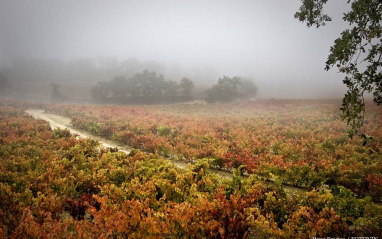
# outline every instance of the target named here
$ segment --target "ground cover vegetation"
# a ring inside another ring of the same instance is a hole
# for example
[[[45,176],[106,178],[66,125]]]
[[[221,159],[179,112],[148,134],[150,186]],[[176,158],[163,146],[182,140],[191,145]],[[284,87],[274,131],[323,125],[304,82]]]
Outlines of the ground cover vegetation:
[[[247,180],[239,180],[240,168],[234,171],[233,180],[226,180],[208,172],[208,167],[213,157],[200,159],[196,164],[186,169],[181,169],[164,160],[157,154],[148,154],[134,149],[130,155],[99,148],[97,141],[79,139],[65,130],[51,130],[47,122],[34,119],[22,111],[29,105],[1,101],[0,110],[0,216],[0,237],[25,238],[182,238],[239,238],[243,237],[262,238],[309,238],[316,236],[380,235],[382,231],[382,213],[380,207],[371,202],[371,196],[359,199],[347,188],[338,185],[335,190],[315,189],[301,196],[290,196],[284,192],[281,185],[263,186],[254,174]],[[112,107],[52,106],[38,105],[49,110],[72,115],[74,123],[81,118],[86,124],[102,126],[98,134],[104,134],[102,118],[110,117],[109,113],[113,112],[115,116],[142,116],[143,122],[153,115],[152,120],[163,120],[156,128],[155,141],[175,133],[174,128],[169,129],[173,117],[187,117],[196,114],[200,116],[193,121],[199,124],[209,117],[214,107],[222,113],[215,126],[229,127],[230,132],[217,132],[229,142],[229,136],[234,137],[235,127],[220,125],[219,120],[226,119],[232,123],[242,118],[247,110],[254,106],[245,104],[242,111],[232,105],[211,105],[212,108],[199,108],[182,106],[188,113],[183,112],[177,107],[166,113],[169,118],[163,118],[167,106],[160,107],[155,111],[149,107]],[[353,164],[352,171],[361,165],[354,164],[357,160],[367,166],[380,156],[380,152],[375,152],[380,141],[376,141],[365,148],[356,148],[357,142],[348,142],[348,138],[333,138],[328,143],[323,135],[324,142],[313,154],[322,161],[324,157],[316,153],[328,148],[327,158],[332,159],[338,145],[346,145],[352,154],[359,151],[355,158],[348,158]],[[317,112],[316,119],[327,136],[334,137],[335,128],[342,128],[332,114],[333,103],[328,102],[310,102],[309,107],[301,101],[297,111]],[[264,152],[269,150],[269,156],[264,155],[272,165],[276,156],[281,164],[289,138],[295,140],[302,135],[309,140],[307,131],[296,131],[296,135],[269,137],[284,143],[274,148],[272,142],[264,145]],[[265,106],[277,109],[281,114],[271,111],[268,116],[276,114],[286,128],[289,115],[281,109],[294,107],[287,102],[276,101],[260,105],[250,113],[263,127],[260,115],[255,115],[254,111],[268,111]],[[145,130],[144,125],[137,128],[132,124],[133,118],[126,117],[124,122],[131,122],[125,129]],[[240,151],[243,142],[237,141],[236,146],[231,145],[228,151],[232,154]],[[290,133],[291,128],[282,129],[273,128],[283,134]],[[344,159],[338,173],[348,167]],[[216,136],[212,133],[206,138],[202,137],[206,142]],[[196,136],[203,132],[203,126],[194,132]],[[112,118],[108,118],[109,127],[114,127]],[[120,138],[118,129],[110,133]],[[303,120],[292,118],[300,124],[304,124]],[[145,150],[153,150],[145,144]],[[144,140],[148,136],[140,135]],[[293,165],[285,164],[286,168]],[[358,181],[356,177],[350,180]],[[239,155],[233,159],[243,157]]]
[[[241,102],[221,104],[195,105],[128,106],[47,106],[49,111],[67,116],[72,119],[73,126],[150,153],[157,153],[165,157],[194,162],[203,159],[207,159],[211,167],[232,170],[244,165],[243,170],[265,180],[274,179],[283,184],[308,188],[319,187],[324,184],[331,186],[344,186],[360,196],[371,196],[376,202],[382,199],[382,152],[381,109],[371,103],[364,132],[375,137],[364,145],[361,139],[349,139],[346,133],[347,129],[346,123],[342,122],[338,109],[340,105],[339,101],[321,100],[270,100],[257,102]]]

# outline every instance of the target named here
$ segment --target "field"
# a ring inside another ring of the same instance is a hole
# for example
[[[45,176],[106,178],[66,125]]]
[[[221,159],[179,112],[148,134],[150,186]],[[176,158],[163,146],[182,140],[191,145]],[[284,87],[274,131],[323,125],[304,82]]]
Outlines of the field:
[[[377,236],[382,234],[382,210],[378,204],[382,198],[382,112],[379,106],[368,105],[364,133],[374,137],[364,146],[360,138],[349,139],[346,133],[347,127],[340,117],[340,102],[332,100],[269,100],[265,101],[201,105],[117,106],[39,105],[0,101],[0,201],[0,237],[145,238],[242,238],[295,238],[362,236]],[[74,127],[134,148],[129,155],[100,148],[96,141],[79,139],[64,130],[51,130],[47,122],[29,117],[23,110],[31,107],[36,107],[71,118]],[[233,180],[228,180],[211,173],[209,167],[233,172]],[[301,195],[286,194],[282,185],[304,188],[309,191]],[[179,169],[166,159],[179,160],[192,163],[187,169]],[[249,174],[246,180],[240,180],[240,174]],[[274,181],[269,185],[264,185],[262,181]]]
[[[201,159],[206,159],[211,167],[226,169],[238,168],[241,164],[246,166],[242,169],[263,179],[276,179],[284,184],[300,187],[313,188],[324,184],[344,186],[361,196],[371,195],[378,202],[382,197],[382,148],[382,135],[381,110],[371,105],[366,120],[365,133],[375,138],[364,147],[360,138],[350,140],[347,135],[347,125],[340,119],[339,102],[333,101],[298,101],[274,100],[273,101],[201,105],[175,105],[124,107],[114,106],[48,106],[48,111],[64,115],[72,119],[74,127],[88,131],[96,135],[111,139],[146,152],[157,153],[165,157],[195,162]]]

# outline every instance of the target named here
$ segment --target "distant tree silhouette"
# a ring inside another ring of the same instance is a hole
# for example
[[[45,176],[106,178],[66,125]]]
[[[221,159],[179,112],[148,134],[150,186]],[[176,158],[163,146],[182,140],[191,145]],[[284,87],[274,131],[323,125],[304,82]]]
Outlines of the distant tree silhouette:
[[[164,96],[169,99],[173,101],[179,96],[179,92],[178,91],[180,87],[179,86],[177,82],[170,80],[165,82],[164,91]]]
[[[115,77],[109,81],[98,82],[97,85],[91,88],[91,94],[92,98],[98,101],[104,101],[116,103],[126,103],[130,102],[135,103],[148,103],[173,102],[177,102],[190,99],[194,85],[193,81],[183,77],[179,85],[176,81],[169,80],[165,80],[163,75],[157,75],[155,71],[144,70],[144,71],[137,73],[132,78],[127,78],[124,76],[119,76]]]
[[[133,97],[137,97],[140,96],[148,98],[156,97],[157,98],[162,96],[162,92],[164,84],[164,79],[163,75],[157,75],[155,71],[151,72],[147,70],[145,70],[141,73],[137,73],[132,79],[132,91]]]
[[[130,92],[129,91],[130,89],[129,84],[129,80],[124,76],[116,76],[118,77],[114,77],[109,83],[109,89],[111,92],[114,98],[126,98],[126,94],[127,96]]]
[[[241,79],[240,77],[236,77],[230,78],[226,76],[222,76],[224,77],[218,79],[218,83],[206,91],[207,96],[206,101],[209,102],[218,102],[231,101],[235,98],[239,96],[238,91],[238,87],[242,84]]]
[[[101,81],[103,82],[98,82],[97,85],[91,88],[91,95],[94,99],[101,100],[105,100],[107,98],[109,91],[109,83],[105,81]]]
[[[243,96],[241,97],[248,98],[252,98],[257,96],[258,89],[256,85],[253,81],[254,80],[248,79],[242,79],[242,83],[239,87],[239,93]]]
[[[181,79],[181,82],[179,86],[181,90],[181,96],[186,98],[190,98],[193,90],[195,86],[193,81],[188,78],[185,77]]]
[[[62,101],[66,99],[66,98],[62,93],[60,89],[60,84],[56,83],[52,83],[49,85],[52,89],[51,100],[53,103],[63,102]]]

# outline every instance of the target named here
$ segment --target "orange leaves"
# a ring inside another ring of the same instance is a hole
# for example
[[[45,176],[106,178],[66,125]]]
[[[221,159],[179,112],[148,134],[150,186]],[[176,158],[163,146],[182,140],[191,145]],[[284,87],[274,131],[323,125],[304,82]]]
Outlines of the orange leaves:
[[[345,225],[340,219],[340,217],[333,209],[325,208],[318,214],[311,208],[302,206],[295,212],[289,217],[288,223],[284,224],[283,227],[286,237],[303,238],[309,237],[311,238],[315,236],[325,237],[325,235],[343,235],[344,232],[340,231]]]
[[[280,186],[263,186],[256,182],[259,177],[279,177],[280,182],[302,185],[319,185],[329,179],[335,184],[345,184],[360,191],[359,185],[367,185],[367,191],[376,195],[381,195],[381,165],[378,160],[380,152],[373,148],[361,148],[334,135],[324,143],[319,140],[328,138],[320,130],[325,129],[336,133],[340,126],[330,127],[330,118],[321,119],[324,113],[290,106],[282,102],[258,103],[237,103],[242,109],[232,104],[227,108],[222,105],[180,107],[176,106],[136,107],[70,106],[70,110],[65,106],[55,109],[75,116],[78,124],[88,128],[87,123],[94,122],[93,127],[99,123],[101,131],[126,142],[130,142],[155,153],[150,155],[134,149],[128,157],[124,153],[99,150],[96,140],[78,140],[62,131],[51,132],[44,121],[31,119],[14,110],[0,109],[0,237],[85,238],[238,238],[246,237],[261,238],[302,238],[317,236],[336,235],[341,236],[363,234],[370,231],[378,235],[382,230],[382,211],[367,199],[356,199],[349,190],[339,187],[329,190],[313,191],[300,197],[289,197]],[[236,172],[234,181],[220,179],[209,172],[208,167],[239,167],[244,163],[248,172],[258,174],[243,182]],[[182,169],[176,167],[170,162],[160,158],[159,153],[190,159],[207,156],[188,168]],[[316,119],[320,128],[313,134],[304,129]],[[162,136],[157,132],[160,124],[172,129]],[[306,111],[313,116],[307,116],[308,124],[303,120],[301,110]]]
[[[371,155],[357,148],[358,140],[349,140],[344,132],[346,125],[340,121],[338,116],[332,113],[338,108],[338,102],[334,101],[271,100],[265,101],[210,105],[132,106],[91,106],[87,107],[79,106],[47,106],[52,111],[68,115],[79,128],[90,131],[94,130],[95,125],[102,125],[100,134],[136,148],[170,157],[175,157],[188,161],[193,161],[207,157],[214,160],[214,167],[232,169],[244,164],[248,173],[260,173],[264,175],[276,175],[282,181],[288,184],[309,187],[314,187],[326,182],[329,178],[337,184],[349,187],[356,191],[361,192],[361,188],[354,183],[349,183],[355,177],[365,183],[369,170],[380,173],[382,169],[376,164],[381,155],[379,138],[368,146],[373,148]],[[352,168],[356,175],[339,172],[328,172],[327,168],[331,168],[338,160],[343,160],[348,168]],[[377,124],[379,117],[377,109],[370,116],[369,124],[372,131],[379,137]],[[375,180],[369,180],[373,195],[382,197],[382,189],[374,185]],[[370,168],[358,167],[356,161],[360,158],[364,158]],[[368,193],[363,189],[362,194]],[[168,129],[165,134],[163,129]]]
[[[102,204],[99,211],[92,209],[90,211],[94,217],[94,230],[101,234],[104,234],[108,236],[117,235],[131,235],[128,237],[136,238],[140,238],[149,236],[158,237],[161,235],[165,235],[167,231],[163,221],[155,215],[157,215],[149,206],[149,200],[126,200],[117,205],[110,201],[110,199],[97,197],[97,201]]]

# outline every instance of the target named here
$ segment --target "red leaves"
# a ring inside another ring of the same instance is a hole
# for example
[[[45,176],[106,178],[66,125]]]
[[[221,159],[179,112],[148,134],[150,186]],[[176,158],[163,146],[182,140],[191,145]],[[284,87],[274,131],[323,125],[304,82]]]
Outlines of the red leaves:
[[[84,218],[87,207],[87,205],[85,205],[83,201],[74,201],[69,198],[65,200],[65,208],[64,206],[65,211],[68,211],[72,217],[76,220],[83,220]]]
[[[186,113],[183,108],[139,107],[93,107],[74,106],[57,108],[76,116],[75,121],[80,125],[97,130],[152,152],[166,153],[187,159],[209,158],[199,161],[192,170],[182,170],[161,159],[158,154],[148,155],[135,149],[129,157],[122,153],[98,150],[96,141],[78,140],[60,131],[55,132],[54,137],[44,121],[31,119],[16,112],[0,109],[0,225],[0,237],[85,238],[180,238],[184,237],[203,238],[239,238],[249,236],[256,238],[281,238],[334,235],[361,234],[368,231],[378,233],[382,231],[380,224],[382,212],[366,200],[355,199],[350,192],[343,191],[340,197],[327,191],[322,192],[312,191],[304,198],[290,199],[281,188],[264,187],[254,183],[254,177],[247,181],[225,181],[208,173],[207,163],[217,167],[237,167],[244,163],[248,172],[260,174],[265,177],[277,175],[282,182],[301,184],[320,184],[330,176],[334,184],[345,184],[356,190],[367,185],[363,192],[380,195],[382,191],[379,159],[380,151],[375,148],[359,148],[355,143],[344,141],[332,133],[341,129],[341,125],[330,127],[331,121],[323,120],[320,113],[308,110],[314,116],[306,118],[312,125],[313,119],[320,119],[325,123],[317,125],[326,129],[325,134],[318,127],[313,135],[293,107],[287,109],[276,102],[269,111],[266,104],[242,103],[242,109],[230,109],[214,105],[195,108],[189,107]],[[166,125],[172,130],[162,137],[155,131],[159,125]],[[349,227],[350,223],[355,224],[354,228]]]
[[[91,194],[82,194],[80,199],[76,201],[69,198],[65,200],[65,204],[64,209],[66,211],[76,220],[84,220],[85,214],[88,208],[91,206],[98,210],[100,209],[101,204],[94,199]]]
[[[259,173],[260,168],[262,175],[274,175],[287,184],[311,187],[318,186],[330,179],[338,184],[347,186],[358,192],[367,193],[359,188],[368,183],[372,183],[371,187],[373,196],[382,197],[382,189],[373,184],[375,180],[366,180],[369,172],[382,173],[382,168],[377,165],[381,154],[378,141],[381,135],[379,121],[380,112],[376,108],[371,114],[367,126],[372,132],[368,133],[379,137],[370,144],[372,155],[366,155],[358,149],[359,141],[347,139],[345,132],[346,126],[333,112],[338,108],[338,102],[334,101],[272,100],[273,101],[245,102],[227,104],[197,106],[193,105],[147,106],[115,106],[111,107],[97,106],[84,107],[80,106],[70,106],[70,110],[64,106],[48,106],[52,111],[64,113],[69,112],[68,116],[73,117],[73,122],[83,129],[93,131],[92,125],[103,125],[104,137],[110,137],[130,146],[152,153],[158,153],[164,156],[176,157],[188,161],[195,161],[202,158],[210,158],[217,162],[212,166],[230,169],[245,165],[248,173]],[[329,173],[327,168],[336,168],[337,161],[343,161],[345,168],[352,168],[361,184],[352,184],[354,175],[346,172],[343,166],[339,167],[339,172]],[[368,168],[358,166],[357,159],[366,157]],[[167,134],[158,134],[158,129],[161,125],[172,130]]]

